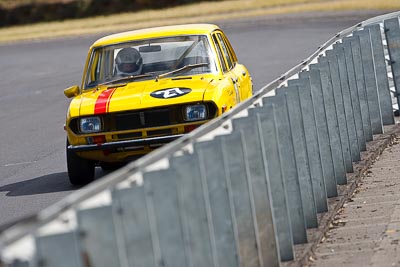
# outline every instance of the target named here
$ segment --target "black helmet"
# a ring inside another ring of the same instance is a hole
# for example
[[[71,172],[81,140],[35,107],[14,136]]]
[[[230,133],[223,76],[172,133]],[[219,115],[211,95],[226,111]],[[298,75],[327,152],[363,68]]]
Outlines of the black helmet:
[[[115,60],[116,70],[118,75],[137,75],[141,73],[142,69],[142,58],[139,52],[134,48],[122,48],[118,53]]]

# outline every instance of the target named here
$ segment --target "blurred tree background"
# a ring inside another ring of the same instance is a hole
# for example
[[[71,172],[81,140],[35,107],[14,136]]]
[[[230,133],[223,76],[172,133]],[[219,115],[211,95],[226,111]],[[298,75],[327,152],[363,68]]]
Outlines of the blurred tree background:
[[[28,24],[38,22],[42,22],[76,18],[80,18],[93,16],[113,14],[123,12],[131,12],[148,9],[157,9],[202,1],[198,0],[0,0],[0,27],[15,25]],[[205,1],[223,1],[221,0],[202,0]]]

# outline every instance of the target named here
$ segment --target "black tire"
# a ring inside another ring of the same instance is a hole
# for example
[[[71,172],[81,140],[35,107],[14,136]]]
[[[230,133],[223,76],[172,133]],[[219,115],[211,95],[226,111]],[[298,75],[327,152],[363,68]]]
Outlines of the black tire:
[[[76,185],[84,185],[89,183],[93,181],[95,176],[95,166],[93,162],[89,160],[80,157],[75,153],[66,149],[67,163],[67,167],[69,179],[71,184]],[[67,145],[68,147],[68,140]]]

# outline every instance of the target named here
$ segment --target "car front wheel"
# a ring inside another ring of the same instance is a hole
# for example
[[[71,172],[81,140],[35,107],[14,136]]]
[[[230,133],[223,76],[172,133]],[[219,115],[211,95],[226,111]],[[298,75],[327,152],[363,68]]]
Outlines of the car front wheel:
[[[89,183],[94,180],[95,172],[95,166],[93,162],[89,160],[80,157],[75,153],[66,149],[67,162],[67,166],[69,179],[71,184],[76,185],[84,185]],[[67,148],[69,143],[67,142]]]

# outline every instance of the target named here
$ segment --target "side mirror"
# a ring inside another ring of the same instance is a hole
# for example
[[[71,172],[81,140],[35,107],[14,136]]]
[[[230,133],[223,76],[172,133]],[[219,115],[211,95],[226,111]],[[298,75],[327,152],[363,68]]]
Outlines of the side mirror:
[[[67,98],[71,98],[78,95],[79,93],[79,86],[75,85],[73,86],[72,86],[64,90],[64,94]]]

